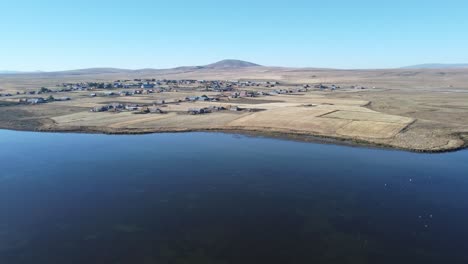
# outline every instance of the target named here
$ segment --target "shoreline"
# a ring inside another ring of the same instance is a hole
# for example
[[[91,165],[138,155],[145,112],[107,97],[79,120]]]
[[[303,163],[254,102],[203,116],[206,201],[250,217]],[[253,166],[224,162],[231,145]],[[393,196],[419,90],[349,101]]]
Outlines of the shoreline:
[[[0,126],[0,129],[14,131],[33,132],[56,133],[98,134],[111,135],[143,135],[148,134],[171,133],[209,132],[217,133],[234,134],[257,137],[263,137],[277,139],[290,140],[299,142],[323,144],[356,147],[363,147],[377,149],[403,151],[415,153],[435,154],[455,152],[463,150],[468,148],[468,142],[459,135],[460,140],[464,142],[461,146],[450,148],[428,149],[418,149],[401,147],[383,143],[372,142],[361,139],[353,138],[345,138],[322,135],[304,132],[290,131],[269,130],[242,128],[171,128],[158,129],[152,128],[145,129],[137,128],[130,128],[120,129],[100,127],[90,127],[86,126],[74,127],[59,127],[48,124],[46,125],[28,127],[30,128],[8,127]]]

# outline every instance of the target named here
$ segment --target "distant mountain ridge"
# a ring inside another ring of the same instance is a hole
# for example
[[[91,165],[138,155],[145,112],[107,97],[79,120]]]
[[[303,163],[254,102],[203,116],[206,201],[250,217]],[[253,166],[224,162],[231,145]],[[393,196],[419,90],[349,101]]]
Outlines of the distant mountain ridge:
[[[401,68],[406,69],[453,69],[464,68],[468,68],[468,63],[466,64],[447,64],[437,63],[433,63],[431,64],[425,64],[415,65],[403,67]]]
[[[224,60],[214,63],[203,66],[201,67],[205,68],[209,68],[211,69],[222,68],[222,69],[229,68],[238,68],[253,67],[257,67],[261,66],[261,65],[250,62],[240,60],[226,59],[228,60]]]
[[[48,76],[63,75],[85,75],[104,74],[129,73],[155,71],[182,70],[186,70],[190,71],[206,69],[235,69],[251,67],[260,67],[261,65],[245,61],[229,59],[230,60],[224,60],[214,63],[202,66],[185,66],[169,69],[151,69],[151,68],[132,70],[128,69],[112,68],[91,68],[71,70],[60,71],[42,72],[30,72],[8,71],[0,71],[0,74],[40,74]]]
[[[6,70],[0,70],[0,74],[8,75],[23,74],[40,73],[42,73],[42,71],[22,71]]]
[[[171,73],[192,72],[214,70],[234,70],[259,67],[257,68],[266,67],[258,64],[242,60],[226,59],[210,64],[199,66],[184,66],[166,69],[159,69],[149,68],[132,70],[132,69],[111,68],[109,67],[93,68],[59,71],[52,71],[48,72],[40,71],[28,72],[5,70],[0,70],[0,75],[31,75],[54,76],[73,76],[115,74],[130,74],[135,73],[139,74],[158,73]],[[436,63],[432,64],[424,64],[409,66],[398,68],[392,68],[396,70],[429,69],[468,69],[468,64],[439,64]],[[296,69],[313,69],[311,68],[293,68]],[[339,70],[341,69],[336,69],[328,68],[331,70]]]
[[[18,71],[3,70],[0,70],[0,74],[17,74],[22,73],[24,72]]]
[[[72,75],[78,75],[95,74],[99,74],[118,73],[131,72],[135,70],[124,69],[114,68],[89,68],[85,69],[72,70],[57,72],[58,73],[66,73]],[[55,73],[53,72],[48,72],[51,73]]]

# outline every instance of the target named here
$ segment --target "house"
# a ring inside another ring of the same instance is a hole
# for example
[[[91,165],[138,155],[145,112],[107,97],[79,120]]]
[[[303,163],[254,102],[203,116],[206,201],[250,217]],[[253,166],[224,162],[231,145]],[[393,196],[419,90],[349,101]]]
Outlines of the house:
[[[227,109],[221,106],[210,106],[207,108],[211,111],[220,111],[225,110]]]
[[[232,106],[228,109],[231,111],[240,111],[240,108],[237,106]]]
[[[249,97],[254,97],[258,94],[256,92],[252,91],[246,91],[246,96]]]
[[[196,100],[201,101],[209,101],[209,97],[205,95],[203,95],[196,98],[198,99]]]
[[[314,88],[322,89],[326,89],[329,87],[322,84],[318,84],[320,85],[315,85]]]
[[[142,84],[141,87],[143,89],[152,89],[156,86],[154,84],[146,83],[147,84]]]
[[[123,109],[124,107],[124,105],[119,103],[112,103],[110,104],[106,107],[110,110],[111,109],[116,110]]]
[[[280,89],[281,90],[274,90],[279,94],[285,94],[291,92],[292,92],[292,91]]]
[[[193,115],[202,114],[209,113],[210,111],[206,108],[190,108],[189,110],[188,108],[188,113]]]
[[[89,111],[94,112],[101,112],[108,111],[108,107],[106,106],[98,106],[94,107]]]
[[[204,95],[200,96],[190,96],[185,98],[186,101],[208,101],[211,99],[208,96]]]
[[[55,101],[68,101],[72,99],[69,97],[57,97],[59,98],[54,98]]]
[[[139,109],[139,106],[137,105],[127,105],[126,104],[125,109],[131,111],[135,111]]]
[[[149,112],[152,113],[157,113],[161,114],[165,113],[164,111],[159,108],[155,107],[148,107]]]
[[[19,102],[22,103],[33,104],[37,104],[46,103],[47,101],[43,98],[27,98],[25,99],[20,99]]]

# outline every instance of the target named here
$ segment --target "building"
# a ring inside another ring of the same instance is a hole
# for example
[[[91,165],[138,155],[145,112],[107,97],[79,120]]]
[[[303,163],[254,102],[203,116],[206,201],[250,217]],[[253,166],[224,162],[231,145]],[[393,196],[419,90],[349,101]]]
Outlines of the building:
[[[19,101],[20,103],[33,104],[39,104],[48,102],[43,98],[41,97],[39,98],[32,98],[20,99]]]
[[[152,89],[156,86],[154,84],[146,83],[144,84],[142,84],[141,87],[143,89]]]
[[[165,113],[164,111],[159,108],[155,107],[148,107],[149,112],[152,113],[157,113],[161,114]]]
[[[54,98],[55,101],[68,101],[72,99],[69,97],[57,97],[59,98]]]
[[[131,111],[135,111],[139,109],[139,106],[137,105],[127,105],[126,104],[125,109]]]
[[[94,107],[89,111],[94,112],[101,112],[108,111],[108,107],[106,106],[98,106]]]
[[[201,95],[203,96],[200,96],[196,99],[199,101],[209,101],[209,97],[205,95]]]

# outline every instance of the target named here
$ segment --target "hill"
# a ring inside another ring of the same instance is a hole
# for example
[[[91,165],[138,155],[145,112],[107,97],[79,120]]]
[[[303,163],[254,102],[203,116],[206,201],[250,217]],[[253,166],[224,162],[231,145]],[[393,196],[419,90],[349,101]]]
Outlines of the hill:
[[[99,74],[108,74],[117,73],[132,72],[132,70],[123,69],[113,68],[89,68],[87,69],[80,69],[76,70],[62,71],[58,73],[60,73],[70,75],[80,75]],[[49,73],[53,73],[55,72],[51,72]]]
[[[245,61],[239,60],[234,60],[228,59],[230,60],[224,60],[211,64],[203,66],[202,65],[203,68],[216,69],[236,68],[256,67],[260,66],[262,66],[257,64]]]
[[[468,64],[439,64],[436,63],[432,64],[425,64],[415,65],[404,67],[402,68],[405,69],[451,69],[468,68]]]
[[[20,74],[25,73],[27,72],[18,71],[2,70],[0,70],[0,74]]]
[[[239,60],[223,60],[221,61],[203,66],[187,66],[179,67],[171,69],[152,69],[150,68],[134,70],[127,69],[111,68],[94,68],[71,70],[62,71],[46,72],[22,72],[4,71],[0,71],[0,74],[16,74],[20,73],[27,74],[47,76],[51,77],[62,76],[70,76],[93,75],[125,74],[146,74],[165,73],[169,72],[173,73],[190,72],[207,69],[211,70],[222,69],[235,69],[253,67],[257,67],[261,65],[245,61]]]

